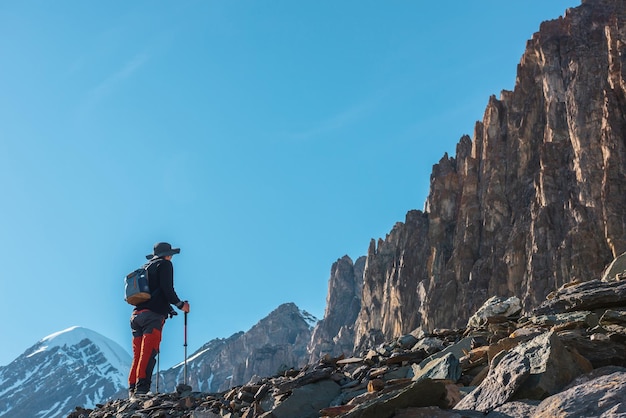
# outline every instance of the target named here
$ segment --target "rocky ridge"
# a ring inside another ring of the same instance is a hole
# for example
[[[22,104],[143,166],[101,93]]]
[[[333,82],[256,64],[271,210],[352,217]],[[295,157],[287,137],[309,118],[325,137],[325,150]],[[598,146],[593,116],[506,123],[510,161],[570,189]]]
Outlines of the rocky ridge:
[[[626,78],[626,0],[586,0],[578,7],[567,10],[564,17],[544,22],[528,42],[519,66],[514,91],[502,91],[500,98],[490,98],[482,121],[476,123],[472,139],[466,135],[459,140],[454,158],[446,154],[433,168],[425,209],[407,212],[405,221],[397,223],[386,237],[370,243],[364,275],[361,308],[354,326],[356,348],[360,349],[392,338],[422,325],[428,329],[461,327],[488,297],[518,295],[525,313],[530,312],[551,292],[573,279],[582,280],[598,276],[610,261],[626,250]]]
[[[193,392],[189,386],[179,385],[176,392],[139,399],[112,401],[93,410],[78,408],[67,418],[155,418],[159,417],[230,418],[287,418],[330,417],[357,418],[476,417],[533,417],[626,416],[626,280],[619,275],[610,281],[596,280],[568,283],[553,293],[530,315],[521,316],[521,300],[517,297],[489,299],[472,317],[466,327],[458,329],[439,329],[429,332],[421,328],[347,358],[326,356],[317,362],[298,369],[290,369],[274,377],[255,378],[244,384],[219,393]]]
[[[306,312],[302,311],[293,303],[285,303],[278,307],[246,332],[238,332],[228,338],[212,340],[190,355],[187,363],[188,382],[199,390],[207,392],[217,392],[246,382],[256,375],[272,375],[277,371],[302,366],[307,363],[307,345],[311,339],[312,327],[318,320]],[[161,372],[159,376],[159,391],[173,392],[183,376],[183,364],[179,364],[169,369]],[[153,390],[155,390],[156,378],[153,378]]]
[[[336,356],[342,353],[351,353],[354,347],[355,329],[354,324],[361,307],[361,297],[363,285],[363,275],[366,261],[366,257],[360,257],[354,262],[346,255],[334,263],[331,268],[324,318],[316,324],[307,348],[309,356],[309,362],[313,363],[324,355]]]

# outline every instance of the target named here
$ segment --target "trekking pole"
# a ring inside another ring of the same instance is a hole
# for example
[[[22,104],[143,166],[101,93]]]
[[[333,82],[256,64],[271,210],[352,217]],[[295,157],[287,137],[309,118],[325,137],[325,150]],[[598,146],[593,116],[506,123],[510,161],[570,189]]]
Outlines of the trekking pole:
[[[184,382],[186,384],[188,384],[187,375],[187,324],[188,312],[185,312],[184,315],[184,368],[183,372]]]
[[[160,351],[161,350],[157,351],[157,365],[156,384],[156,394],[160,393],[159,392],[159,384],[160,366]]]

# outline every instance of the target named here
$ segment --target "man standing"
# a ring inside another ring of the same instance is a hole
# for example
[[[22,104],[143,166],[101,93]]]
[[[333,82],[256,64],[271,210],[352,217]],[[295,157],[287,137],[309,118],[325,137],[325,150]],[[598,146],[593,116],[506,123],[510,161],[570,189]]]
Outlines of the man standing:
[[[172,248],[170,244],[165,242],[161,242],[154,245],[153,253],[146,256],[149,261],[147,265],[149,287],[151,295],[151,299],[136,306],[131,316],[130,321],[133,338],[132,342],[133,360],[129,375],[129,396],[145,394],[150,390],[152,375],[161,340],[163,326],[168,315],[173,310],[171,304],[186,313],[190,310],[189,302],[181,301],[174,290],[173,279],[173,266],[171,260],[173,255],[180,253],[180,248]]]

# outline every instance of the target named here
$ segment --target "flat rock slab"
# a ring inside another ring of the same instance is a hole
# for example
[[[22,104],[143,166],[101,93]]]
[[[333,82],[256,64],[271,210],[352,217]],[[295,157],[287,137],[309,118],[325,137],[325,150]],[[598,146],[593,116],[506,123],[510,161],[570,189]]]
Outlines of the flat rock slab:
[[[352,357],[350,358],[342,359],[337,361],[337,364],[340,365],[344,365],[351,364],[360,363],[364,361],[364,359],[359,357]]]
[[[550,299],[547,300],[534,310],[534,314],[538,315],[559,313],[577,311],[591,310],[599,308],[622,307],[626,306],[626,280],[621,281],[605,282],[598,280],[592,280],[574,285],[562,287],[552,294]]]
[[[448,381],[426,379],[412,384],[412,385],[400,391],[384,395],[373,400],[360,405],[351,411],[341,416],[343,418],[392,418],[398,410],[417,407],[422,407],[435,406],[445,409],[450,408],[458,396],[458,387],[454,384]]]

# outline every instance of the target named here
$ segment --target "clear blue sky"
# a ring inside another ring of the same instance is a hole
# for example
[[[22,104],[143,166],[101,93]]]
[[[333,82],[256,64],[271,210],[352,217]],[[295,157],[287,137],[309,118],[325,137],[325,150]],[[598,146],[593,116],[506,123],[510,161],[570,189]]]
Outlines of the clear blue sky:
[[[2,205],[0,221],[0,293],[4,301],[1,329],[0,365],[6,365],[42,337],[75,325],[91,328],[130,349],[128,319],[131,309],[123,300],[122,276],[142,264],[156,241],[167,241],[183,249],[174,259],[176,289],[181,297],[190,300],[189,353],[211,339],[247,330],[283,302],[292,302],[322,319],[331,264],[345,254],[353,258],[366,254],[370,239],[382,238],[410,209],[422,209],[427,195],[431,170],[446,151],[453,156],[460,136],[473,133],[475,121],[482,119],[489,96],[514,87],[517,66],[527,41],[544,20],[555,19],[579,0],[472,1],[181,1],[0,1],[0,169]],[[165,324],[162,369],[183,360],[183,323],[181,315]]]

